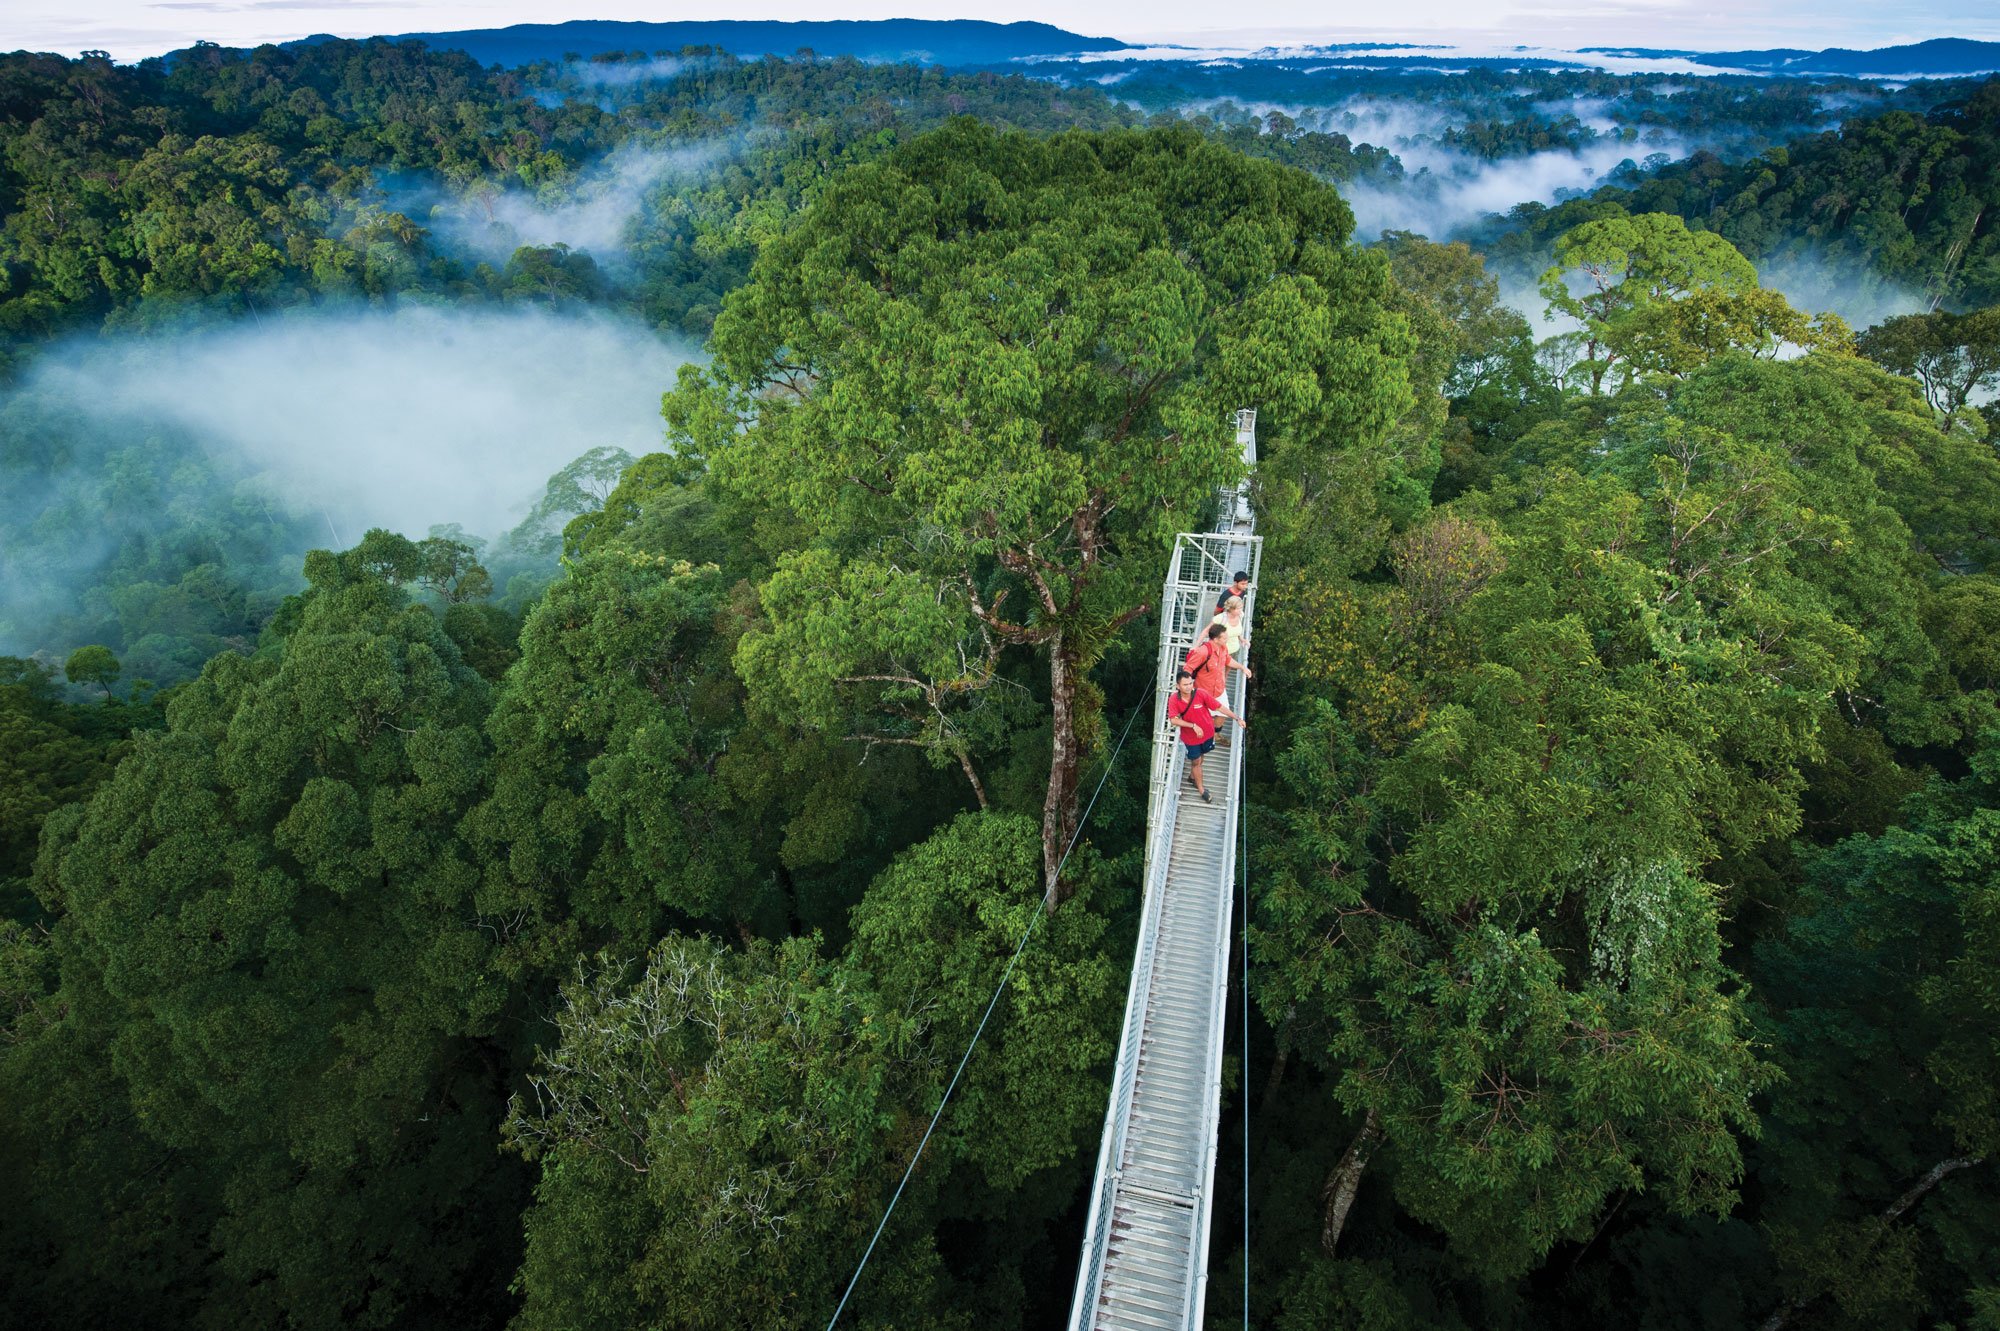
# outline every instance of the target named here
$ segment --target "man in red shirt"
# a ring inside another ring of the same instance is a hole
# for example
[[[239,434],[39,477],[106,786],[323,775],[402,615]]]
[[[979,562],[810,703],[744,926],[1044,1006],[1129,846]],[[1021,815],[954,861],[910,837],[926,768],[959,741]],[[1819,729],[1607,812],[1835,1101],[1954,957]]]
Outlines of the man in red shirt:
[[[1167,711],[1170,722],[1179,728],[1182,741],[1186,747],[1189,774],[1202,801],[1213,803],[1203,781],[1202,758],[1214,748],[1214,714],[1218,713],[1237,722],[1239,732],[1248,730],[1246,723],[1215,696],[1197,687],[1192,673],[1184,668],[1179,671],[1175,692],[1168,700]]]
[[[1182,665],[1194,675],[1195,687],[1217,698],[1225,695],[1228,668],[1243,668],[1232,656],[1226,641],[1227,627],[1220,624],[1211,624],[1202,640],[1190,649]]]

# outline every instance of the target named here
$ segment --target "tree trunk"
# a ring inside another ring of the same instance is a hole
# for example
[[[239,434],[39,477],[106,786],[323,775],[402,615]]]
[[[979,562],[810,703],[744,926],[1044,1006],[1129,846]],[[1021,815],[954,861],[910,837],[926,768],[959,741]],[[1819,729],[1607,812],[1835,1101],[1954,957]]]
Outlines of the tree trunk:
[[[979,808],[984,813],[990,808],[986,791],[966,751],[960,748],[956,753],[960,765],[975,794]]]
[[[1363,1125],[1322,1187],[1323,1212],[1322,1246],[1327,1256],[1333,1256],[1347,1217],[1358,1192],[1359,1184],[1380,1133],[1378,1113],[1370,1108]]]
[[[1268,1075],[1259,1110],[1260,1115],[1269,1113],[1274,1103],[1283,1077],[1286,1072],[1291,1048],[1291,1032],[1297,1016],[1297,1003],[1288,1005],[1276,1033],[1277,1047],[1275,1059]]]
[[[1075,710],[1082,672],[1067,633],[1059,633],[1050,640],[1052,746],[1051,767],[1045,800],[1042,830],[1045,865],[1045,905],[1051,914],[1071,894],[1058,880],[1058,870],[1077,823],[1077,791],[1080,762]]]
[[[1947,1158],[1936,1165],[1878,1215],[1873,1235],[1863,1247],[1861,1255],[1865,1256],[1887,1228],[1951,1174],[1983,1163],[1984,1156]],[[1794,1298],[1779,1308],[1760,1326],[1759,1331],[1781,1331],[1793,1316],[1823,1296],[1816,1292]]]

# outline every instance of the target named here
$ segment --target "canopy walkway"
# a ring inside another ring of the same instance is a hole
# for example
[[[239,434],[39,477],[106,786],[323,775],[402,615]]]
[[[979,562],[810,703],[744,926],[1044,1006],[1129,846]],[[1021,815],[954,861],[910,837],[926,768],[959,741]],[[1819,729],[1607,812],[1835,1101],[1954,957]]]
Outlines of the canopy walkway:
[[[1235,725],[1228,724],[1203,769],[1214,804],[1184,798],[1185,748],[1167,722],[1165,706],[1186,653],[1211,621],[1220,591],[1238,569],[1250,573],[1254,585],[1243,610],[1245,635],[1250,630],[1260,555],[1246,484],[1219,494],[1219,517],[1212,531],[1178,536],[1163,591],[1142,918],[1069,1325],[1075,1331],[1200,1327],[1205,1299],[1218,1117],[1244,746]],[[1236,415],[1246,472],[1256,461],[1254,411]],[[1243,676],[1233,671],[1228,681],[1228,705],[1242,713]]]

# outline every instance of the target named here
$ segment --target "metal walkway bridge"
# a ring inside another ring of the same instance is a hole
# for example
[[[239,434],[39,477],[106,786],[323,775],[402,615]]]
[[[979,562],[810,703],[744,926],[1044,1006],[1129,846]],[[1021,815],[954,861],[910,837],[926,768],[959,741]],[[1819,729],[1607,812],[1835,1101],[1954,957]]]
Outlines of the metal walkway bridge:
[[[1218,495],[1220,514],[1213,531],[1178,536],[1163,590],[1142,919],[1069,1326],[1074,1331],[1200,1327],[1206,1292],[1208,1240],[1212,1209],[1243,747],[1233,723],[1220,733],[1203,773],[1214,804],[1184,798],[1184,747],[1166,721],[1166,702],[1183,659],[1211,621],[1216,598],[1235,570],[1249,571],[1254,583],[1243,614],[1247,639],[1261,555],[1246,484]],[[1255,462],[1255,412],[1237,413],[1238,440],[1247,468]],[[1243,675],[1229,676],[1227,702],[1242,713]]]

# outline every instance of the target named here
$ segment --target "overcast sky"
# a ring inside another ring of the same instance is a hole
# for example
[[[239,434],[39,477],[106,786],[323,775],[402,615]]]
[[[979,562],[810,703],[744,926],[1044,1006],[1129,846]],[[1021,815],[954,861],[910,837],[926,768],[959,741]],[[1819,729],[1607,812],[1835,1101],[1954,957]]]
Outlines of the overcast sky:
[[[1090,35],[1228,46],[1255,46],[1274,41],[1427,40],[1504,41],[1556,46],[1636,44],[1707,50],[1770,46],[1871,48],[1943,36],[2000,39],[2000,7],[1991,0],[1926,0],[1917,11],[1881,0],[1579,0],[1404,0],[1393,6],[1330,4],[1325,0],[1267,0],[1256,10],[1256,29],[1243,28],[1244,12],[1206,0],[1009,0],[1002,14],[963,0],[733,0],[705,7],[633,0],[584,0],[573,5],[531,0],[0,0],[0,49],[106,50],[121,61],[145,57],[205,39],[239,47],[321,33],[349,36],[494,27],[586,17],[608,19],[866,19],[891,17],[1033,19]],[[1392,13],[1394,27],[1376,19]]]

